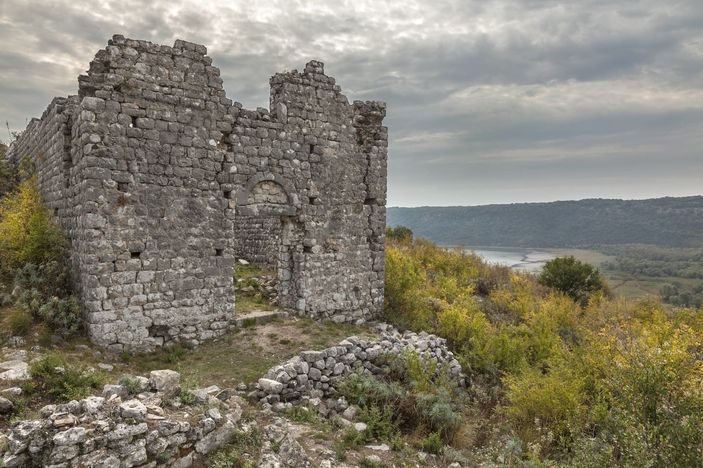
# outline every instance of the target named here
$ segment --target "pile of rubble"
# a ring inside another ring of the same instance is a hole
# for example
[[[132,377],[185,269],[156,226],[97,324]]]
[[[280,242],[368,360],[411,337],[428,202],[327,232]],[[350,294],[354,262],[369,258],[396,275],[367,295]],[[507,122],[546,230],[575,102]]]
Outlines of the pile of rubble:
[[[377,340],[368,340],[353,336],[345,339],[336,346],[319,351],[304,351],[286,362],[270,369],[258,382],[255,389],[249,396],[280,409],[287,403],[303,402],[316,408],[322,416],[333,416],[347,410],[346,401],[337,397],[337,386],[343,378],[355,372],[364,372],[376,375],[386,374],[387,370],[377,361],[382,357],[402,355],[409,352],[415,353],[422,358],[436,361],[438,369],[447,369],[460,386],[466,385],[466,380],[460,364],[452,352],[448,350],[445,339],[427,333],[401,332],[386,324],[376,326],[382,335]]]
[[[183,405],[180,400],[180,374],[171,370],[151,371],[149,378],[139,376],[121,380],[121,385],[105,385],[102,396],[93,396],[63,404],[46,406],[40,410],[40,419],[16,422],[6,433],[0,435],[0,465],[8,468],[26,466],[44,466],[56,468],[81,467],[104,467],[163,466],[186,467],[230,441],[242,413],[240,397],[232,390],[221,390],[215,386],[192,392],[194,399],[201,405],[191,406]]]
[[[235,285],[235,295],[241,295],[253,297],[258,295],[272,305],[278,305],[278,300],[277,275],[273,274],[261,274],[257,276],[237,279]],[[250,263],[240,259],[239,262],[246,262],[241,264],[247,265]]]

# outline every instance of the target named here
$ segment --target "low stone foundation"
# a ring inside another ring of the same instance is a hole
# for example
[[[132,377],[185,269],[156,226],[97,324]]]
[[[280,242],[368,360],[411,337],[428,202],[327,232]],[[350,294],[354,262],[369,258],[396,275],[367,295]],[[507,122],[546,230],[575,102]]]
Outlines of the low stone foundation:
[[[337,386],[344,378],[355,372],[365,372],[374,375],[384,375],[386,371],[378,362],[379,358],[387,356],[399,356],[409,352],[417,353],[421,358],[434,360],[440,368],[448,369],[459,385],[466,386],[466,380],[460,364],[452,352],[448,350],[445,339],[427,333],[401,332],[386,324],[376,326],[382,334],[378,340],[368,340],[353,336],[341,341],[339,345],[319,351],[305,351],[282,364],[272,368],[258,381],[256,390],[249,395],[258,398],[262,403],[274,405],[281,403],[305,401],[314,405],[323,416],[333,416],[345,409],[340,407],[337,398]]]

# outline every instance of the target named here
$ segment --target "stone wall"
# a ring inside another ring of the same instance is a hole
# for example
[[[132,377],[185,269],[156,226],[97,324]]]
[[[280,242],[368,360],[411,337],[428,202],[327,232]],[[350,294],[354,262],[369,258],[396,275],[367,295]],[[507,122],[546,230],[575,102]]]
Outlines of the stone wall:
[[[311,61],[302,72],[279,73],[271,78],[271,109],[246,110],[226,97],[219,74],[203,46],[179,40],[171,47],[114,36],[92,61],[87,74],[79,77],[78,96],[55,99],[40,120],[34,119],[8,152],[14,161],[29,155],[37,164],[41,191],[70,238],[77,285],[85,308],[88,329],[93,341],[114,351],[151,349],[175,341],[198,342],[222,334],[234,320],[233,270],[235,257],[276,265],[278,277],[280,305],[299,314],[342,321],[364,321],[379,312],[383,303],[383,255],[385,216],[387,130],[382,125],[386,105],[376,102],[348,102],[333,78],[325,76],[322,62]]]
[[[72,123],[78,102],[76,95],[68,98],[55,98],[45,111],[40,119],[32,119],[23,133],[11,146],[8,155],[10,160],[19,165],[23,156],[29,156],[35,167],[39,184],[42,190],[45,202],[48,208],[67,230],[72,228],[71,219],[72,215],[70,171],[71,167]]]
[[[399,356],[411,351],[424,359],[432,360],[438,364],[438,371],[447,370],[460,386],[466,384],[461,365],[452,352],[448,350],[445,339],[423,332],[419,333],[409,332],[400,333],[390,325],[380,324],[378,328],[382,335],[377,339],[365,339],[355,336],[346,338],[336,346],[317,351],[305,351],[282,364],[269,369],[265,376],[258,381],[257,388],[251,395],[265,404],[273,405],[292,402],[313,402],[319,412],[325,416],[333,415],[346,409],[339,407],[337,396],[337,385],[346,377],[355,372],[365,372],[374,375],[383,375],[386,371],[378,360],[389,356]]]
[[[234,249],[238,259],[243,259],[255,264],[272,267],[276,267],[278,263],[282,231],[282,222],[280,217],[272,216],[238,215],[235,220],[234,227]]]

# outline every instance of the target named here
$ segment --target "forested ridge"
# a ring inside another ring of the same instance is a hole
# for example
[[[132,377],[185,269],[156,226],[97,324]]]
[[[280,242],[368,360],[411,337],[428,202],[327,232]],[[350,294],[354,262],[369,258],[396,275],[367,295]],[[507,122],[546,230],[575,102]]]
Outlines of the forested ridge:
[[[679,247],[699,247],[703,245],[703,196],[671,197],[641,200],[594,199],[540,203],[523,203],[479,206],[417,207],[410,208],[392,207],[388,209],[388,225],[393,226],[402,225],[410,227],[416,235],[427,238],[444,245],[469,245],[523,247],[587,247],[597,245],[643,244]]]

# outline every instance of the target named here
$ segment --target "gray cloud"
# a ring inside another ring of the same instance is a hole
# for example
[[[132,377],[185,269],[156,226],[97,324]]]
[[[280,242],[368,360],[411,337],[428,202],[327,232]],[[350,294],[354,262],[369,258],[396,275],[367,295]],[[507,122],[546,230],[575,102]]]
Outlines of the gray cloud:
[[[703,177],[703,7],[699,0],[658,1],[602,0],[561,1],[549,0],[344,1],[340,2],[277,0],[262,2],[228,1],[45,1],[5,0],[0,3],[0,114],[14,130],[23,128],[28,117],[40,115],[53,96],[76,93],[76,76],[85,70],[93,55],[113,33],[168,44],[178,37],[207,45],[216,65],[220,67],[229,97],[251,107],[268,105],[268,77],[277,71],[301,67],[310,58],[321,58],[351,99],[383,99],[389,103],[390,151],[389,203],[394,205],[461,204],[603,197],[642,198],[652,196],[700,194]]]

